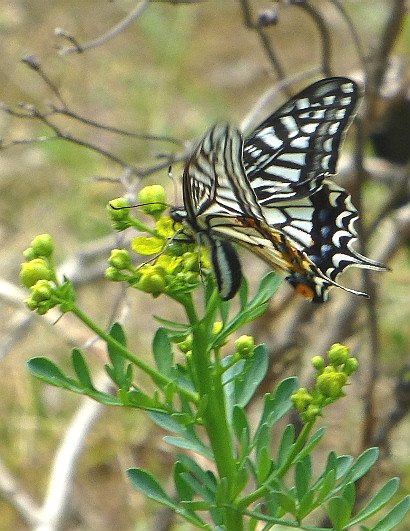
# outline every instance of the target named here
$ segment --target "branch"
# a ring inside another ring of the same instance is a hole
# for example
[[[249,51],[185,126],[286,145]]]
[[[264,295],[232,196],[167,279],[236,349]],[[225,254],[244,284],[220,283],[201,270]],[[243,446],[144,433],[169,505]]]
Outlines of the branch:
[[[256,103],[243,119],[240,125],[240,129],[244,131],[248,130],[256,120],[257,116],[270,104],[270,100],[274,98],[282,91],[295,84],[308,79],[316,75],[320,74],[320,68],[318,67],[313,69],[287,77],[287,78],[277,82],[273,87],[269,89],[260,97]]]
[[[337,9],[346,23],[348,27],[355,45],[358,56],[360,61],[361,67],[364,71],[365,65],[365,56],[362,44],[358,32],[357,32],[352,20],[345,9],[340,0],[330,0],[331,2]]]
[[[250,29],[256,32],[261,42],[263,48],[279,79],[283,79],[285,76],[285,71],[281,63],[275,53],[272,46],[263,26],[275,24],[277,22],[277,18],[273,16],[268,17],[261,15],[256,22],[253,21],[252,10],[248,0],[240,0],[244,25]]]
[[[15,478],[11,474],[4,464],[0,460],[0,495],[8,501],[12,505],[27,524],[31,526],[35,525],[39,517],[40,509],[31,497],[21,487]]]
[[[55,34],[58,36],[68,40],[71,44],[71,46],[59,48],[59,54],[62,56],[74,53],[83,53],[88,50],[98,47],[104,44],[117,36],[124,31],[140,17],[148,6],[151,0],[142,0],[125,18],[107,32],[101,36],[81,46],[74,37],[64,30],[60,28],[55,28]]]
[[[302,9],[312,18],[318,29],[321,40],[321,49],[322,65],[321,70],[324,76],[328,77],[332,75],[332,70],[330,62],[331,58],[332,43],[331,42],[329,29],[324,18],[319,11],[306,1],[302,2],[295,1],[293,5]]]
[[[106,406],[87,398],[83,400],[81,405],[72,420],[55,455],[51,471],[46,494],[41,510],[38,524],[34,527],[35,531],[53,531],[59,529],[67,511],[75,472],[79,458],[84,450],[85,440]],[[104,383],[100,381],[98,387],[107,392],[110,388],[110,384],[104,376]]]

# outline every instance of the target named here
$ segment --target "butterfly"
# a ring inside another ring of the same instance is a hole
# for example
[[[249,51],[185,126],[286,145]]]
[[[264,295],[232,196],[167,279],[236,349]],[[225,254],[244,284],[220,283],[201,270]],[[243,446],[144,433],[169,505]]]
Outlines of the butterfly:
[[[356,252],[352,246],[358,237],[353,225],[358,215],[347,191],[337,185],[327,177],[335,174],[339,151],[345,132],[356,112],[361,90],[354,81],[343,77],[334,77],[317,81],[292,98],[272,114],[244,139],[237,127],[226,124],[217,124],[210,128],[193,151],[185,166],[182,178],[183,198],[184,207],[174,208],[171,213],[174,220],[181,221],[188,232],[194,236],[198,244],[208,249],[221,298],[228,301],[238,292],[242,279],[241,264],[233,242],[247,248],[277,270],[284,272],[287,280],[301,295],[314,302],[326,302],[330,288],[337,286],[356,295],[368,296],[364,293],[342,286],[335,280],[349,266],[378,270],[387,270],[383,265]]]

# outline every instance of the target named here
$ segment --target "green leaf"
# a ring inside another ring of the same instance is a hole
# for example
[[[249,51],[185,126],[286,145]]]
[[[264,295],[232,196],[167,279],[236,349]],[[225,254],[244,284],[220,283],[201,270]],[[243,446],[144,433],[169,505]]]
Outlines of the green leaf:
[[[111,343],[107,343],[108,354],[113,367],[106,365],[105,368],[106,372],[119,388],[129,388],[132,376],[132,369],[130,369],[131,365],[127,363],[127,360],[125,359],[123,354],[117,346]],[[119,323],[114,323],[109,332],[110,336],[119,343],[125,347],[126,347],[126,337],[124,331]]]
[[[371,531],[388,531],[398,525],[404,518],[408,512],[410,508],[410,496],[407,496],[392,508],[382,520],[379,521],[377,525],[372,528],[371,527]]]
[[[259,426],[267,423],[270,427],[287,413],[292,406],[291,396],[298,386],[298,380],[294,376],[281,381],[274,394],[269,393],[265,395],[264,406]],[[258,426],[257,433],[258,432],[259,428]]]
[[[139,468],[132,468],[127,471],[128,477],[134,488],[143,493],[146,497],[175,510],[176,505],[174,501],[168,496],[154,477],[143,469]]]
[[[185,454],[179,455],[179,460],[184,469],[194,476],[205,485],[210,492],[215,493],[217,486],[217,481],[215,477],[212,472],[208,470],[206,471],[202,469],[198,463],[189,456]]]
[[[244,369],[242,373],[235,381],[235,399],[236,404],[242,407],[245,407],[254,394],[257,388],[265,376],[268,368],[268,353],[265,345],[258,345],[255,349],[252,358],[246,360]]]
[[[155,398],[150,397],[139,389],[133,389],[129,390],[125,389],[120,389],[118,393],[121,402],[124,406],[131,407],[148,410],[152,410],[156,411],[165,409],[163,404]]]
[[[234,406],[233,413],[233,425],[235,433],[239,442],[241,446],[241,452],[242,458],[249,453],[250,435],[250,430],[246,415],[243,409],[238,406]]]
[[[300,522],[306,516],[313,511],[314,508],[316,507],[314,503],[315,491],[313,490],[308,490],[300,501],[299,507],[298,508],[296,517]]]
[[[247,469],[243,466],[242,467],[238,469],[236,473],[232,492],[232,496],[235,497],[239,496],[245,488],[248,483],[249,477],[249,473]]]
[[[168,377],[172,377],[174,373],[173,360],[173,355],[172,346],[168,336],[167,331],[163,328],[159,328],[156,333],[154,337],[153,344],[153,353],[156,364],[159,371],[163,374]]]
[[[188,333],[190,329],[190,326],[185,323],[181,323],[174,321],[165,319],[154,315],[154,319],[157,321],[166,328],[181,332]]]
[[[273,493],[278,503],[283,509],[286,512],[291,514],[295,516],[296,514],[296,507],[294,498],[289,494],[282,492],[278,492],[278,491]]]
[[[362,508],[358,514],[349,522],[351,526],[367,518],[375,513],[385,506],[395,494],[399,487],[401,481],[397,478],[392,478],[375,494],[366,506]]]
[[[174,417],[168,413],[156,412],[150,412],[149,416],[153,422],[165,430],[179,434],[185,434],[186,430],[185,426],[181,423],[177,422],[178,416]]]
[[[244,277],[239,290],[239,294],[240,306],[241,310],[245,308],[247,306],[248,302],[248,291],[249,293],[248,287],[248,283],[245,277]]]
[[[305,459],[296,463],[295,470],[295,480],[296,492],[298,500],[301,501],[309,489],[312,473],[310,457],[306,457]]]
[[[345,498],[337,496],[330,499],[327,505],[327,513],[333,526],[336,531],[340,531],[346,526],[349,521],[350,516],[352,508]]]
[[[257,477],[258,485],[262,484],[267,478],[272,469],[273,464],[267,447],[263,447],[257,454]]]
[[[212,507],[211,503],[201,500],[181,500],[181,504],[187,509],[191,511],[210,511]]]
[[[257,432],[255,433],[254,442],[253,444],[255,445],[257,455],[263,450],[271,447],[271,443],[272,431],[271,427],[266,423],[259,427]]]
[[[90,373],[88,367],[82,354],[80,350],[75,347],[72,352],[72,362],[74,370],[81,384],[87,389],[95,390],[94,386],[93,386]]]
[[[297,461],[298,460],[304,459],[306,456],[310,455],[313,449],[320,441],[324,435],[325,433],[325,429],[323,426],[316,431],[296,457]]]
[[[379,454],[379,449],[375,447],[366,450],[359,456],[353,464],[349,471],[345,480],[347,482],[354,482],[356,481],[368,472],[369,469],[373,466],[377,459]]]
[[[278,467],[282,465],[286,460],[290,453],[291,452],[295,437],[295,428],[293,424],[288,424],[283,431],[278,453],[277,459],[277,463]]]
[[[36,357],[29,360],[27,363],[28,368],[33,375],[42,380],[54,386],[64,388],[81,394],[84,390],[84,388],[78,385],[76,381],[64,375],[60,369],[55,364],[45,357]]]
[[[263,277],[258,288],[255,297],[249,303],[256,306],[266,301],[268,301],[277,290],[282,282],[282,277],[274,272],[275,271],[270,271]]]
[[[349,505],[353,508],[355,504],[356,498],[356,489],[354,483],[348,483],[343,490],[342,494],[343,498],[347,501]]]
[[[229,498],[229,487],[228,482],[226,477],[222,477],[218,483],[216,492],[215,501],[216,505],[221,506],[223,506]]]
[[[213,460],[213,454],[211,450],[202,444],[199,440],[195,440],[192,438],[188,439],[179,437],[169,436],[165,436],[164,439],[167,443],[182,449],[189,450],[199,454],[207,458],[208,459]]]
[[[220,347],[231,334],[240,328],[245,324],[255,319],[266,311],[269,299],[278,288],[281,281],[281,277],[270,271],[262,280],[258,290],[254,298],[246,304],[230,322],[226,324],[218,335],[213,339],[212,348]]]
[[[178,514],[184,517],[188,521],[197,526],[205,529],[205,523],[196,515],[190,511],[187,510],[182,506],[176,503],[167,495],[154,477],[143,469],[139,468],[132,468],[127,471],[127,474],[130,481],[134,488],[143,494],[148,498],[157,502],[171,509]]]
[[[339,479],[343,477],[348,471],[352,465],[353,461],[353,460],[352,456],[347,455],[344,455],[336,457],[335,467],[336,465],[335,471],[336,469],[336,479]]]
[[[180,476],[181,480],[185,481],[186,485],[198,496],[204,500],[209,504],[214,503],[214,496],[212,492],[210,492],[202,482],[198,481],[198,479],[189,473],[185,472],[181,472]]]
[[[317,494],[316,502],[318,505],[322,503],[330,493],[334,487],[336,480],[336,473],[334,469],[328,471],[322,479],[322,483],[317,482],[312,488],[312,490],[316,490]],[[318,492],[317,490],[319,487],[320,484],[320,489]]]

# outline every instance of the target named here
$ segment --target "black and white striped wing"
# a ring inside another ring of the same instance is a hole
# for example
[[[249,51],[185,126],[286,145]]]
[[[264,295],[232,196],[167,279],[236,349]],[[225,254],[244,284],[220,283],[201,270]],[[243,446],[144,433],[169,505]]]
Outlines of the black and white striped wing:
[[[261,209],[244,171],[242,158],[243,150],[243,139],[238,129],[224,124],[217,124],[208,131],[193,152],[184,169],[183,178],[183,189],[184,209],[174,209],[174,217],[182,220],[194,234],[199,243],[207,247],[221,296],[225,300],[232,298],[239,288],[242,278],[241,265],[231,240],[235,240],[237,219],[263,220]]]
[[[338,275],[351,266],[377,270],[387,270],[383,265],[363,256],[354,250],[353,246],[357,239],[357,233],[354,227],[354,223],[358,218],[358,212],[352,203],[350,194],[345,190],[326,178],[322,183],[322,187],[311,196],[285,204],[275,203],[280,208],[273,208],[269,215],[272,219],[274,210],[279,210],[275,215],[277,223],[275,227],[283,232],[294,246],[304,254],[313,265],[314,274],[307,270],[306,274],[299,272],[291,272],[286,279],[296,288],[310,294],[309,298],[316,302],[323,302],[327,300],[329,289],[335,285],[356,294],[365,296],[366,294],[341,286],[337,281]]]
[[[246,176],[243,165],[243,137],[237,128],[226,124],[216,124],[207,132],[191,155],[184,169],[182,184],[183,184],[183,199],[188,221],[191,225],[197,225],[201,228],[207,228],[212,216],[243,217],[263,218],[260,206]]]
[[[325,176],[336,173],[339,148],[346,129],[355,113],[360,93],[358,85],[348,78],[336,77],[321,80],[311,85],[292,98],[264,121],[245,139],[243,160],[247,176],[262,207],[285,199],[306,197],[319,188]]]

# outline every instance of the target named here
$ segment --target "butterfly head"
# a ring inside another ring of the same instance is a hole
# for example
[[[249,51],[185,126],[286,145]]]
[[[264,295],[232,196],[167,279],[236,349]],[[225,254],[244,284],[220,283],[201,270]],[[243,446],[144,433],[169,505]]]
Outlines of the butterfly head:
[[[176,207],[171,207],[169,211],[170,212],[170,216],[173,221],[177,223],[181,223],[185,221],[187,216],[187,214],[183,206],[179,207],[175,206]]]

